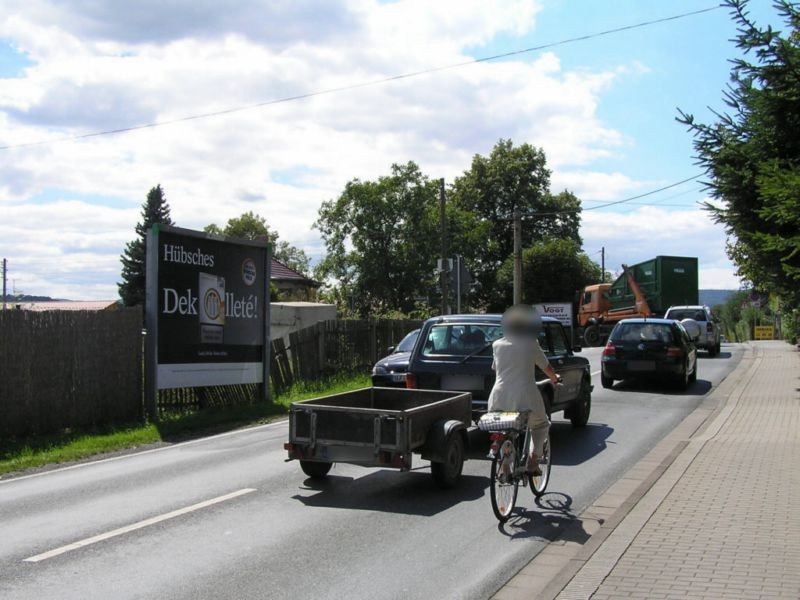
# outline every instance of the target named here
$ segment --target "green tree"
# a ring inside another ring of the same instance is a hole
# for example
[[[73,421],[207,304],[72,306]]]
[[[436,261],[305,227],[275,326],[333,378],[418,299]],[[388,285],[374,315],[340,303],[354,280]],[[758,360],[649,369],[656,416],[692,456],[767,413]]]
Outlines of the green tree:
[[[784,36],[770,27],[762,28],[752,21],[747,12],[747,0],[725,0],[723,4],[730,8],[738,29],[736,44],[745,57],[732,61],[731,83],[723,96],[729,112],[717,115],[717,121],[711,125],[697,123],[692,115],[681,111],[678,120],[688,126],[695,138],[694,145],[699,161],[709,176],[708,189],[721,206],[705,204],[715,220],[725,226],[728,237],[728,254],[737,266],[739,275],[753,283],[756,288],[791,298],[795,306],[800,302],[800,135],[800,24],[800,10],[795,3],[784,0],[774,2],[775,7],[786,23],[788,34]]]
[[[433,274],[439,245],[438,228],[438,183],[424,176],[414,162],[403,165],[392,165],[390,174],[373,181],[351,180],[337,199],[323,202],[314,226],[319,230],[326,246],[327,255],[316,268],[317,277],[328,282],[336,291],[327,296],[338,298],[345,308],[360,315],[386,314],[394,310],[409,314],[420,309],[415,298],[435,294],[436,282]]]
[[[229,219],[224,229],[213,223],[202,229],[207,233],[223,235],[250,240],[264,239],[272,245],[274,258],[296,271],[305,274],[309,272],[310,262],[308,257],[304,251],[286,241],[279,239],[278,233],[270,229],[264,217],[250,211],[238,217]]]
[[[153,225],[158,223],[168,225],[174,224],[170,216],[170,209],[168,205],[162,188],[159,184],[149,190],[145,202],[142,206],[142,219],[135,227],[137,238],[126,244],[126,248],[121,256],[122,268],[121,276],[123,281],[118,284],[119,294],[125,306],[143,305],[145,300],[145,262],[146,246],[145,239],[146,233]]]
[[[714,308],[713,312],[719,318],[722,331],[728,340],[733,341],[744,341],[738,337],[737,330],[737,326],[742,318],[742,306],[746,304],[749,295],[749,291],[740,291],[730,296],[723,304]]]
[[[550,192],[550,172],[546,167],[546,159],[544,151],[527,144],[514,147],[512,141],[500,139],[487,157],[475,155],[469,170],[455,180],[449,195],[455,209],[472,218],[472,222],[481,225],[480,229],[474,226],[465,229],[485,236],[478,244],[463,243],[455,233],[452,246],[467,258],[467,262],[476,279],[478,302],[490,310],[502,310],[506,304],[507,290],[498,285],[497,272],[513,251],[513,216],[516,209],[526,216],[522,229],[522,247],[528,247],[550,236],[573,241],[580,247],[581,241],[579,233],[581,204],[576,196],[567,191],[554,195]]]
[[[523,272],[522,285],[522,298],[524,303],[557,302],[572,302],[576,292],[587,285],[600,281],[601,268],[585,254],[575,240],[559,238],[547,238],[523,250],[522,255]],[[505,293],[504,301],[507,306],[512,303],[513,269],[513,257],[509,257],[503,264],[498,273],[498,282]]]

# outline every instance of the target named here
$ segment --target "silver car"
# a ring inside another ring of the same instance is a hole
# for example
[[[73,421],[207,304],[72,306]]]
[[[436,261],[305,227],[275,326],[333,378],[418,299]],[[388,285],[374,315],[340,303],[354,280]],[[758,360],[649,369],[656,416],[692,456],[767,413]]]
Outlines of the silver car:
[[[696,343],[697,347],[706,349],[711,357],[716,356],[720,351],[721,339],[719,326],[714,318],[710,308],[703,305],[686,305],[682,306],[672,306],[665,313],[664,318],[673,320],[682,321],[685,319],[692,319],[698,322],[701,330],[699,338]]]

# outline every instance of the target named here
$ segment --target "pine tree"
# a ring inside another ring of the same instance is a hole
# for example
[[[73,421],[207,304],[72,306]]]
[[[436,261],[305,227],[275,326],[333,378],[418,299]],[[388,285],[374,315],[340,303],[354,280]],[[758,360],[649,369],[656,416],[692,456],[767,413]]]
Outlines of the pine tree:
[[[170,216],[170,209],[160,184],[150,189],[145,202],[142,207],[142,221],[136,225],[135,230],[138,237],[127,244],[124,252],[121,256],[122,268],[122,283],[118,284],[119,293],[125,306],[143,305],[145,298],[145,260],[146,248],[145,239],[146,233],[152,225],[158,223],[168,225],[174,224]]]
[[[739,274],[760,290],[777,293],[787,301],[800,302],[800,160],[800,69],[800,6],[787,0],[775,0],[774,6],[787,25],[784,35],[770,27],[760,27],[747,15],[747,0],[724,0],[723,5],[731,9],[738,31],[736,44],[746,57],[733,60],[730,87],[724,94],[729,113],[717,115],[717,123],[697,124],[691,114],[681,113],[679,120],[688,126],[694,135],[699,162],[710,177],[708,185],[711,194],[721,205],[705,204],[714,219],[724,225],[729,236],[727,254],[737,264]]]

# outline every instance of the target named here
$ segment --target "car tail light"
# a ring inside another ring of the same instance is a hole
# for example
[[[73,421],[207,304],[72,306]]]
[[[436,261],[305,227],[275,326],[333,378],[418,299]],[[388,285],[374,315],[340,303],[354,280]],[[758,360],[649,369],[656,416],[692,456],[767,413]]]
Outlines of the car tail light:
[[[667,348],[666,356],[672,358],[679,358],[683,357],[683,350],[679,347],[675,346],[671,346]]]
[[[616,349],[613,343],[609,341],[604,348],[602,352],[602,357],[607,358],[616,357]]]
[[[293,449],[293,444],[290,442],[285,442],[284,445],[284,450],[291,452]]]
[[[416,375],[412,373],[407,373],[405,379],[406,389],[418,389],[418,381]]]

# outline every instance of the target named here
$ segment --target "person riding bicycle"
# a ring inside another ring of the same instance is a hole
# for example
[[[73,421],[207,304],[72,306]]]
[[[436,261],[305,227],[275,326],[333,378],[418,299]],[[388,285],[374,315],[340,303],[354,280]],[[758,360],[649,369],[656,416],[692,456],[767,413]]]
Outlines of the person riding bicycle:
[[[549,421],[542,396],[535,382],[535,368],[537,367],[547,375],[554,386],[562,380],[553,369],[538,342],[538,334],[541,329],[541,319],[534,309],[527,305],[519,304],[508,309],[502,317],[503,336],[492,344],[493,358],[492,368],[496,371],[496,379],[488,400],[488,411],[521,412],[528,411],[528,426],[532,434],[533,448],[526,470],[530,474],[537,476],[542,474],[538,466],[537,455],[541,456],[549,428]]]

